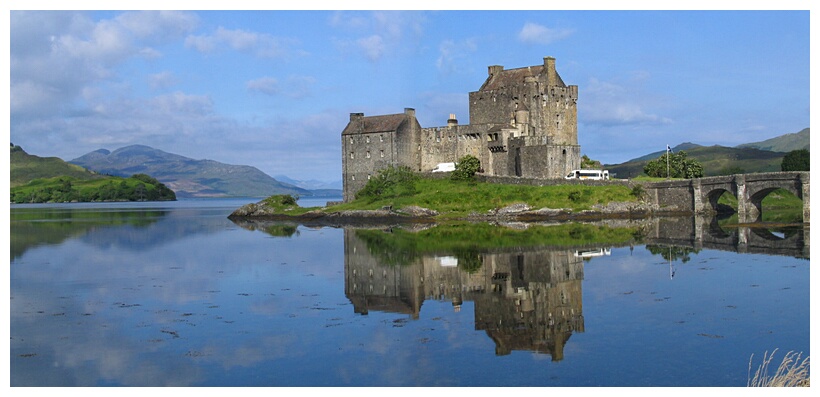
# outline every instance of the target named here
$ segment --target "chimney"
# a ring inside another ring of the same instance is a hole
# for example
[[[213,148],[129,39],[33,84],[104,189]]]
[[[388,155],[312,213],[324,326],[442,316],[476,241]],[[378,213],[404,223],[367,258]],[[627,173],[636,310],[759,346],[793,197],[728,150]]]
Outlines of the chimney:
[[[361,120],[364,116],[364,114],[362,113],[350,113],[350,121],[353,122],[359,120]]]
[[[498,74],[502,72],[504,69],[504,67],[499,65],[488,66],[488,74],[489,76],[493,76]]]
[[[415,109],[411,108],[406,108],[405,107],[404,112],[407,116],[414,117],[415,117]]]
[[[450,113],[449,118],[447,121],[447,126],[450,127],[454,127],[458,125],[458,122],[455,114],[451,114]]]
[[[544,63],[545,71],[547,79],[547,84],[551,86],[557,84],[557,78],[555,61],[555,57],[544,57]]]

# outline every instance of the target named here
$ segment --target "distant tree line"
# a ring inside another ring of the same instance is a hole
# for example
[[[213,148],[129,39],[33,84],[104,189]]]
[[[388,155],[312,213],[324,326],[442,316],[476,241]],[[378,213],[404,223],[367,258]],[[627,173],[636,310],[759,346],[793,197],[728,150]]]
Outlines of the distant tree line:
[[[58,177],[45,180],[35,180],[26,185],[11,189],[11,203],[97,202],[110,201],[173,201],[177,198],[173,191],[155,179],[145,174],[136,174],[129,178],[112,177],[102,181],[83,181],[68,177]]]

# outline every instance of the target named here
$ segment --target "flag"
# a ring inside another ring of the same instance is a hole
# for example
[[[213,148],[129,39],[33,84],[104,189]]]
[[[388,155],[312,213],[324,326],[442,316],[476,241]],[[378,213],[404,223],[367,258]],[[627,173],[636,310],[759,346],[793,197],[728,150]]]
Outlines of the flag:
[[[666,149],[668,153],[669,152],[672,152],[672,150],[670,146],[668,144]]]

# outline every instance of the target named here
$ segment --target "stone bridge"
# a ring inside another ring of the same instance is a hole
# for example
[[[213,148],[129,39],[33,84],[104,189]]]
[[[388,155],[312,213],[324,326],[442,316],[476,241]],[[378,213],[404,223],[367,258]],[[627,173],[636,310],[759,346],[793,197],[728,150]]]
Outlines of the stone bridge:
[[[723,228],[718,223],[716,217],[706,217],[698,215],[692,217],[667,217],[654,220],[648,230],[643,241],[648,245],[661,245],[693,248],[698,250],[703,249],[710,249],[743,253],[751,253],[787,256],[806,259],[810,259],[810,231],[808,225],[798,226],[775,231],[770,229],[740,226]]]
[[[803,223],[810,223],[810,203],[809,194],[810,172],[772,172],[768,173],[740,174],[693,179],[656,182],[643,186],[651,201],[667,211],[691,212],[698,214],[713,212],[717,209],[718,200],[723,193],[728,192],[734,195],[738,200],[738,215],[740,223],[751,223],[759,220],[762,213],[761,202],[769,194],[777,189],[785,189],[803,200]]]

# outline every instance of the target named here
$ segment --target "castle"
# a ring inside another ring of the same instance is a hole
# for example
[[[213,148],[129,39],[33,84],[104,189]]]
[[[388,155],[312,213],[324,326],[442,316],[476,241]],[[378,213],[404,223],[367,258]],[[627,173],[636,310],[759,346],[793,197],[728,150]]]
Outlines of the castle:
[[[453,113],[444,127],[422,128],[416,118],[414,109],[406,108],[403,113],[365,117],[363,113],[351,113],[349,122],[342,132],[342,155],[343,197],[345,202],[352,201],[359,190],[365,186],[369,178],[388,166],[406,166],[418,172],[430,172],[440,163],[456,162],[466,154],[479,158],[484,175],[551,179],[562,178],[572,170],[580,168],[580,149],[577,130],[577,108],[578,86],[566,85],[556,71],[555,58],[545,57],[542,65],[505,70],[503,66],[489,66],[487,78],[478,91],[469,93],[469,125],[460,125]]]

